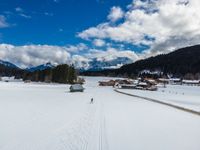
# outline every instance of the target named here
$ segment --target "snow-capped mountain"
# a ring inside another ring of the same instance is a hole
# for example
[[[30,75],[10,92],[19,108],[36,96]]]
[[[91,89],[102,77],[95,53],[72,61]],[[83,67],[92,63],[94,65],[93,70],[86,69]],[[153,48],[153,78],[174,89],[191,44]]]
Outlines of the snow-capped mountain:
[[[127,64],[129,64],[133,62],[134,61],[126,57],[119,57],[117,58],[109,61],[107,60],[100,60],[96,59],[96,58],[89,62],[89,68],[88,66],[87,70],[91,70],[93,71],[97,70],[110,69],[114,69],[119,68],[124,65]]]
[[[19,69],[20,68],[15,65],[7,61],[0,60],[0,65],[2,65],[6,67],[11,68]]]
[[[95,71],[107,69],[114,69],[119,68],[124,65],[127,64],[129,64],[133,62],[132,60],[126,57],[118,57],[118,58],[110,60],[109,60],[94,58],[89,61],[79,61],[73,62],[73,63],[75,67],[76,68],[82,71],[88,70],[93,71]],[[37,71],[41,71],[49,68],[53,68],[55,67],[52,63],[48,62],[48,63],[37,66],[29,67],[31,68],[27,68],[24,70],[31,72]],[[17,66],[9,62],[0,60],[0,65],[4,65],[5,67],[12,68],[16,68],[20,69]]]
[[[27,68],[26,70],[32,72],[36,71],[40,71],[51,68],[52,68],[56,67],[49,62],[45,64],[44,64],[34,67]]]

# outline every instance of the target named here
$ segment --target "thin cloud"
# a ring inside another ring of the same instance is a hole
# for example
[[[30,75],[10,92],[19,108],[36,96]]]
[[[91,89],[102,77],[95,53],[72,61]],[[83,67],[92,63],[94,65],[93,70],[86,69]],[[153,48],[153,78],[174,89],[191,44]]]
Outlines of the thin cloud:
[[[48,16],[52,16],[51,17],[55,15],[53,13],[45,12],[44,15]]]
[[[22,13],[18,15],[20,15],[20,16],[28,19],[33,18],[29,15],[27,15]]]
[[[59,0],[53,0],[53,2],[58,3],[61,1]]]
[[[6,17],[2,15],[1,15],[0,16],[0,28],[5,28],[10,26],[8,22],[7,24]]]
[[[18,15],[24,18],[29,19],[33,17],[29,15],[20,7],[16,7],[15,10],[17,12],[17,16]]]
[[[22,8],[18,7],[14,9],[16,10],[14,11],[19,12],[23,12],[24,10]]]

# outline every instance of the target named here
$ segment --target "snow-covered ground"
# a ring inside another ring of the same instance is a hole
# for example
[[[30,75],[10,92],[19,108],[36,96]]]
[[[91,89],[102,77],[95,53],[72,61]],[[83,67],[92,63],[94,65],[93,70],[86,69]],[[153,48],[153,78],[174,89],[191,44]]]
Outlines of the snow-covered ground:
[[[86,77],[85,93],[68,93],[69,85],[48,84],[26,83],[10,83],[0,82],[0,150],[135,150],[200,150],[200,117],[189,113],[178,110],[162,105],[146,101],[117,93],[110,87],[98,87],[97,82],[105,78]],[[94,104],[90,104],[90,98],[94,98]]]
[[[200,86],[195,86],[177,85],[167,85],[166,88],[158,88],[158,91],[151,91],[137,90],[133,90],[121,89],[119,90],[126,93],[133,94],[139,96],[146,97],[169,103],[172,104],[186,108],[200,112]]]

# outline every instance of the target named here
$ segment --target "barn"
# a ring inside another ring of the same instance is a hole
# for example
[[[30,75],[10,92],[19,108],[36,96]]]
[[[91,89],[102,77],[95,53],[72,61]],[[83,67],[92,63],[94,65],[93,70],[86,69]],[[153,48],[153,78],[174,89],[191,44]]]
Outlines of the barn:
[[[75,85],[71,85],[70,88],[70,92],[83,92],[84,91],[84,87],[80,84],[73,84]]]

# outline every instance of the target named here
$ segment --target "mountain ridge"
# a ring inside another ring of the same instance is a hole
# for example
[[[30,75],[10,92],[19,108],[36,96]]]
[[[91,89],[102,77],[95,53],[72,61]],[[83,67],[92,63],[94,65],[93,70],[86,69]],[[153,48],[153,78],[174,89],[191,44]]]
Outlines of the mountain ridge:
[[[200,45],[194,45],[196,46],[192,46],[179,49],[167,54],[162,54],[145,59],[139,60],[133,63],[132,64],[130,59],[125,57],[119,57],[115,59],[110,61],[94,59],[94,60],[90,62],[90,67],[86,70],[81,70],[80,73],[82,75],[103,75],[108,76],[106,75],[119,76],[137,76],[143,72],[143,74],[147,74],[149,72],[159,72],[163,74],[164,75],[172,74],[173,75],[182,77],[189,73],[192,74],[200,74]],[[6,61],[0,60],[0,75],[10,75],[23,72],[26,71],[30,72],[39,71],[54,67],[50,62],[38,66],[25,69],[22,69],[11,63]],[[117,65],[119,68],[115,69]],[[123,66],[120,67],[120,65],[124,65]],[[126,63],[125,65],[122,64]]]
[[[41,71],[47,69],[48,69],[56,67],[50,63],[52,62],[47,62],[47,63],[36,66],[24,69],[27,71],[32,72],[37,71]]]
[[[159,70],[159,72],[163,72],[164,75],[171,74],[175,76],[183,77],[184,76],[189,73],[194,74],[200,73],[200,45],[194,45],[196,46],[191,46],[179,49],[167,54],[162,54],[145,59],[139,60],[135,62],[130,64],[124,65],[118,69],[114,69],[110,70],[111,69],[96,72],[92,72],[88,71],[89,72],[84,72],[83,75],[103,75],[120,76],[118,75],[125,76],[138,76],[139,73],[144,70],[156,71]]]

